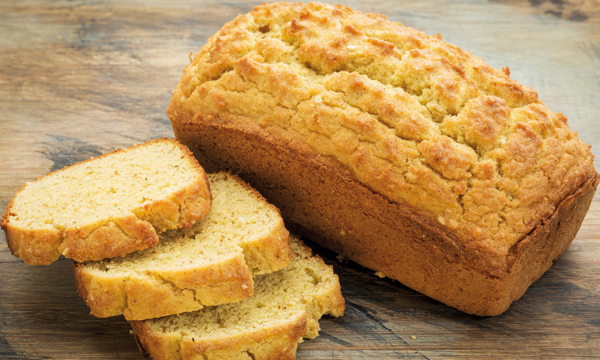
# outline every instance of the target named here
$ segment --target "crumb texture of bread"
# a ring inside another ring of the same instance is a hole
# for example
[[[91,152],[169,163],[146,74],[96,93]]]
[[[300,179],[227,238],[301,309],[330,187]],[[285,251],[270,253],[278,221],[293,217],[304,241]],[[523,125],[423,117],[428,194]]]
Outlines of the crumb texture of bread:
[[[155,359],[294,359],[298,343],[304,338],[311,339],[317,337],[320,328],[318,321],[323,315],[342,316],[345,309],[345,303],[341,293],[339,281],[332,268],[324,263],[319,256],[313,257],[311,250],[295,238],[291,237],[291,244],[293,251],[293,258],[289,266],[282,270],[272,273],[258,276],[255,280],[254,296],[237,303],[208,307],[198,311],[161,318],[141,321],[130,321],[136,338],[141,348]]]
[[[176,140],[163,138],[116,151],[72,165],[25,184],[8,205],[1,222],[9,247],[14,255],[33,265],[49,264],[58,259],[60,255],[80,261],[99,260],[105,258],[122,256],[138,250],[154,247],[159,240],[158,233],[168,230],[191,226],[207,214],[211,205],[211,195],[205,172],[188,148]]]
[[[288,265],[292,257],[288,233],[277,208],[266,202],[261,195],[236,176],[223,172],[207,175],[212,193],[212,209],[204,218],[189,229],[171,230],[159,235],[161,241],[154,248],[136,252],[123,257],[83,263],[74,263],[75,274],[78,291],[96,317],[105,317],[123,314],[127,320],[140,320],[197,310],[207,306],[239,301],[251,296],[253,292],[253,276],[279,270]]]
[[[391,201],[409,206],[418,214],[432,219],[465,246],[475,245],[504,258],[517,242],[555,212],[559,203],[596,175],[591,151],[568,126],[566,116],[549,110],[539,99],[536,92],[512,79],[508,70],[493,69],[481,59],[440,39],[388,20],[381,15],[359,13],[343,6],[314,3],[272,3],[258,6],[250,13],[238,16],[215,34],[192,60],[175,90],[168,111],[177,136],[185,139],[186,126],[198,121],[253,133],[331,167],[350,172],[361,183]]]

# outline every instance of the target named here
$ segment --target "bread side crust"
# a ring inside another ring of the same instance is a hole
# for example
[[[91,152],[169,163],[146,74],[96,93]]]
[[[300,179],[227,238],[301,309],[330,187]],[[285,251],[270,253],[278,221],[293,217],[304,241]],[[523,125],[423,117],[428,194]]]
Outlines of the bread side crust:
[[[74,269],[78,292],[90,308],[91,314],[101,318],[119,315],[123,314],[127,320],[138,320],[159,317],[184,312],[194,311],[206,306],[238,301],[251,296],[253,291],[253,281],[248,268],[241,254],[237,254],[224,261],[202,268],[182,270],[176,273],[167,274],[172,278],[176,278],[177,282],[169,281],[165,275],[156,272],[138,273],[132,276],[108,276],[104,277],[92,274],[85,269],[81,263],[74,262]]]
[[[13,254],[31,265],[47,265],[57,260],[62,254],[79,262],[121,256],[140,250],[154,247],[159,241],[156,230],[161,232],[168,228],[188,227],[205,216],[210,209],[211,197],[209,185],[204,171],[187,148],[176,140],[163,138],[154,140],[125,149],[121,149],[63,168],[45,176],[66,171],[73,167],[136,148],[146,146],[156,142],[169,141],[176,145],[184,154],[198,173],[198,178],[192,183],[182,188],[164,200],[156,201],[134,209],[131,213],[124,216],[108,218],[76,228],[67,228],[63,231],[56,229],[46,229],[24,228],[11,224],[11,217],[17,215],[13,213],[14,198],[8,205],[0,223],[6,234],[7,243]],[[27,183],[16,193],[15,199],[27,185]]]
[[[452,230],[410,208],[393,203],[364,186],[336,163],[323,157],[318,159],[300,148],[283,147],[248,128],[230,125],[226,121],[210,117],[190,119],[171,117],[176,137],[190,148],[206,169],[226,168],[235,171],[280,209],[288,227],[366,267],[378,271],[430,297],[468,313],[483,316],[499,315],[507,309],[511,303],[521,297],[528,287],[544,273],[572,241],[586,213],[598,183],[598,174],[588,180],[585,185],[564,200],[551,217],[541,220],[536,229],[516,244],[507,256],[500,256],[477,244],[457,240]]]

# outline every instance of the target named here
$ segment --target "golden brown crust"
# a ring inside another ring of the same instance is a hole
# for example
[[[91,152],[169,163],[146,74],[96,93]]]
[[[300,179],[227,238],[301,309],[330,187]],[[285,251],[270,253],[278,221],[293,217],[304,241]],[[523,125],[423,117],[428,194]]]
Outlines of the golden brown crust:
[[[99,260],[105,258],[121,256],[139,250],[154,247],[159,241],[157,233],[170,228],[189,227],[196,221],[204,217],[210,208],[211,196],[205,172],[188,149],[177,140],[164,138],[154,140],[125,149],[120,149],[61,169],[45,176],[58,176],[84,164],[91,164],[99,159],[111,157],[115,154],[123,154],[134,149],[151,145],[158,142],[165,142],[177,147],[188,160],[197,175],[196,179],[182,187],[165,199],[145,203],[138,208],[131,209],[130,213],[118,216],[113,216],[76,227],[56,228],[39,226],[37,223],[30,227],[14,225],[11,219],[18,219],[19,214],[14,213],[13,204],[19,195],[29,184],[24,185],[7,207],[0,224],[6,233],[7,242],[12,253],[32,265],[47,265],[58,259],[61,254],[77,261]]]
[[[115,217],[100,224],[96,223],[91,224],[78,228],[71,228],[64,231],[62,241],[58,248],[58,252],[67,257],[79,261],[100,260],[104,258],[108,258],[122,256],[135,251],[154,247],[159,241],[156,231],[151,224],[138,218],[134,215],[123,217]]]
[[[519,84],[502,71],[492,69],[482,60],[443,41],[376,16],[363,15],[348,8],[315,3],[299,4],[276,3],[263,5],[225,25],[194,58],[174,93],[167,112],[175,126],[195,120],[232,123],[300,151],[308,151],[313,157],[328,156],[368,187],[395,202],[409,205],[422,210],[445,226],[464,234],[464,242],[476,241],[505,254],[523,236],[533,230],[539,218],[551,216],[560,201],[595,175],[590,149],[568,128],[564,115],[551,112],[538,100],[535,91]],[[495,198],[494,209],[488,209],[488,198]]]
[[[307,235],[358,262],[465,311],[481,314],[496,314],[526,289],[533,280],[525,275],[507,277],[515,250],[526,237],[555,216],[565,199],[582,189],[595,190],[586,185],[598,178],[591,151],[568,126],[566,117],[545,107],[534,90],[511,79],[509,69],[494,70],[481,59],[440,39],[386,20],[384,16],[355,12],[347,7],[313,3],[274,3],[257,6],[253,12],[239,16],[216,33],[192,60],[174,92],[168,111],[177,138],[189,146],[205,167],[235,170],[282,210],[282,215]],[[467,279],[476,273],[486,285],[453,285],[452,276]],[[564,238],[555,238],[547,250],[572,240],[573,232]],[[469,304],[480,295],[491,305]],[[407,256],[414,257],[403,268],[396,264]],[[380,208],[387,208],[395,217],[381,213]],[[545,268],[532,259],[533,267]]]
[[[34,230],[30,230],[14,227],[9,222],[9,210],[12,206],[13,198],[7,207],[3,217],[1,225],[5,232],[7,244],[12,254],[22,259],[27,263],[31,265],[48,265],[58,259],[61,254],[58,249],[63,240],[62,234],[57,229]]]
[[[102,277],[87,271],[80,263],[74,262],[75,277],[79,294],[90,308],[91,312],[94,316],[103,318],[123,314],[127,320],[138,320],[158,317],[197,310],[203,307],[225,303],[234,302],[252,296],[253,282],[250,272],[242,254],[238,254],[224,261],[200,268],[174,271],[170,273],[158,271],[126,276],[110,276]]]

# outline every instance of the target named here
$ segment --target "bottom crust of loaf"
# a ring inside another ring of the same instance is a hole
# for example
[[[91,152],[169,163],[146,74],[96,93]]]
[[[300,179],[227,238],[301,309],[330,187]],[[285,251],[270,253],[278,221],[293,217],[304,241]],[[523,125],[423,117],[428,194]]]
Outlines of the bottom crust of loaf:
[[[421,293],[467,313],[483,316],[496,316],[506,311],[512,302],[520,298],[531,284],[541,277],[572,242],[586,214],[599,182],[597,174],[576,192],[565,199],[550,218],[541,221],[539,225],[512,248],[508,256],[499,260],[483,250],[459,245],[435,224],[407,211],[405,207],[390,202],[354,179],[351,174],[327,165],[327,158],[316,161],[305,154],[295,152],[251,131],[211,119],[198,119],[191,122],[172,122],[176,137],[191,149],[206,171],[228,169],[239,174],[280,210],[288,228],[366,267],[384,274]]]

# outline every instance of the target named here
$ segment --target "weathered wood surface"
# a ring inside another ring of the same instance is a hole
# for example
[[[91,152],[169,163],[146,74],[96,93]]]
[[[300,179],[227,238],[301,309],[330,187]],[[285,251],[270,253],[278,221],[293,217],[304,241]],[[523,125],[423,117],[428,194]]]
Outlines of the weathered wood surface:
[[[165,109],[190,53],[197,51],[210,35],[239,13],[247,12],[257,3],[248,1],[168,1],[152,0],[123,3],[102,0],[87,4],[82,1],[4,0],[0,5],[0,206],[2,212],[17,190],[27,181],[74,162],[117,148],[159,137],[173,135]],[[600,358],[600,198],[597,194],[576,240],[550,271],[529,289],[525,296],[500,317],[480,318],[461,313],[353,264],[340,264],[330,252],[316,249],[338,272],[348,306],[343,318],[323,318],[321,337],[300,344],[298,359],[496,358]],[[462,1],[436,0],[418,1],[342,1],[357,10],[387,14],[388,18],[432,34],[441,33],[445,39],[486,59],[494,67],[510,66],[513,78],[536,89],[549,108],[567,114],[570,125],[600,156],[600,0]],[[30,267],[12,256],[0,231],[0,357],[6,359],[136,359],[140,357],[127,323],[121,318],[95,319],[77,294],[70,261],[64,258],[47,267]]]

